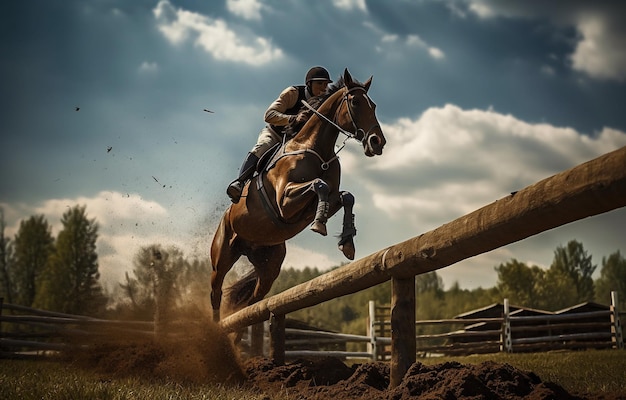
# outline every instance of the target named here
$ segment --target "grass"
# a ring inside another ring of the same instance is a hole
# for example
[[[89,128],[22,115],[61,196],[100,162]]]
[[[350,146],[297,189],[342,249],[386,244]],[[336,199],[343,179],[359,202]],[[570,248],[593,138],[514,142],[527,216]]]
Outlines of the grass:
[[[278,394],[270,396],[244,388],[233,388],[211,385],[180,384],[166,381],[149,381],[137,378],[109,378],[64,363],[48,361],[0,360],[0,399],[89,399],[114,400],[137,399],[218,399],[272,400],[285,398]],[[463,357],[418,359],[425,364],[436,364],[447,361],[456,361],[466,365],[490,361],[509,364],[519,369],[536,373],[542,380],[556,383],[573,393],[611,394],[616,393],[626,394],[626,351],[604,350],[602,351],[556,352],[524,354],[507,354],[503,353]]]
[[[243,388],[234,388],[211,385],[196,385],[190,384],[184,385],[172,382],[157,381],[149,382],[144,379],[133,378],[111,379],[83,370],[68,364],[49,361],[13,360],[0,360],[0,399],[17,399],[28,400],[55,399],[80,400],[87,399],[110,400],[144,399],[195,400],[207,399],[216,400],[230,400],[234,399],[251,400],[270,400],[268,396]]]

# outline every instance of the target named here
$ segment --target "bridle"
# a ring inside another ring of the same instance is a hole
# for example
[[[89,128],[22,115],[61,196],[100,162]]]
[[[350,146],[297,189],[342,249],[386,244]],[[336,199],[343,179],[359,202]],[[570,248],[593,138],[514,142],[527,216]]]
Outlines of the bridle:
[[[372,125],[367,132],[356,125],[348,97],[351,92],[358,90],[366,92],[365,88],[358,86],[349,89],[345,88],[345,92],[332,120],[323,115],[304,100],[301,101],[304,105],[306,107],[320,118],[331,124],[333,126],[340,132],[346,136],[346,138],[337,150],[332,158],[328,160],[324,160],[321,155],[314,150],[309,148],[285,153],[282,154],[279,158],[290,155],[295,155],[305,153],[310,153],[315,155],[321,162],[321,166],[322,170],[327,170],[332,162],[339,158],[338,154],[345,146],[348,139],[354,139],[365,145],[364,141],[368,138],[372,130],[380,126],[377,123]],[[345,101],[350,120],[354,128],[354,132],[347,131],[339,126],[334,120],[337,120],[337,115],[341,107]],[[371,101],[365,94],[365,96],[372,109]]]
[[[379,126],[379,124],[374,124],[366,131],[363,129],[358,127],[354,119],[352,108],[348,99],[349,94],[354,91],[361,90],[366,93],[365,87],[357,86],[350,89],[346,89],[341,102],[338,107],[333,120],[331,120],[319,112],[304,100],[301,101],[307,108],[319,117],[334,126],[338,131],[346,136],[346,138],[338,152],[345,146],[345,142],[349,139],[354,139],[362,143],[370,135],[371,131]],[[340,127],[335,121],[337,118],[337,114],[341,109],[341,105],[345,102],[350,120],[355,132],[350,132]],[[370,98],[365,95],[365,97],[370,105],[370,109],[372,107]]]

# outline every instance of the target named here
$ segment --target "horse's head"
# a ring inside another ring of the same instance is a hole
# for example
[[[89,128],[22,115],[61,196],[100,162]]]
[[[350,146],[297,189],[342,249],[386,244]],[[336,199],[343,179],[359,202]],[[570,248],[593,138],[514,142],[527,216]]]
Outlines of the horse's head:
[[[343,80],[345,87],[344,101],[338,112],[342,114],[338,116],[338,122],[341,126],[345,126],[349,131],[353,131],[354,137],[362,143],[365,155],[369,157],[382,154],[386,141],[379,123],[375,114],[376,105],[367,94],[372,81],[371,76],[363,85],[353,80],[348,70],[346,68],[343,75]]]

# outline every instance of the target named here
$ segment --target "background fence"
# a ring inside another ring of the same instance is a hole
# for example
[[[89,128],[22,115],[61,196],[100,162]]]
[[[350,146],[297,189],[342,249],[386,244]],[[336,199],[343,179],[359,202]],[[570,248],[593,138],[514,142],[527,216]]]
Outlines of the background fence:
[[[137,335],[149,337],[154,336],[154,323],[149,321],[127,321],[107,320],[35,309],[28,307],[10,304],[4,304],[0,297],[0,358],[36,358],[47,354],[52,351],[67,350],[80,345],[77,343],[87,343],[86,338],[115,334],[122,335]]]
[[[416,334],[416,356],[421,357],[445,355],[449,356],[501,352],[540,352],[561,349],[624,349],[621,322],[626,314],[618,309],[618,294],[612,291],[610,307],[588,302],[556,313],[510,306],[508,300],[479,311],[497,313],[499,317],[472,318],[473,311],[450,319],[424,320],[415,322],[418,331],[430,327],[448,327],[448,330],[437,333]],[[149,321],[124,321],[106,320],[52,312],[8,304],[4,304],[0,315],[0,339],[0,358],[29,358],[42,356],[51,351],[67,350],[81,343],[89,343],[84,338],[115,334],[140,336],[150,338],[155,337],[154,323]],[[385,361],[391,358],[391,326],[389,305],[377,305],[371,300],[368,305],[367,335],[347,334],[318,330],[294,320],[288,320],[286,324],[285,357],[289,359],[304,357],[330,357],[369,359],[375,361]],[[251,328],[244,342],[250,355],[268,355],[270,341],[269,324],[264,324],[262,348],[253,352]]]

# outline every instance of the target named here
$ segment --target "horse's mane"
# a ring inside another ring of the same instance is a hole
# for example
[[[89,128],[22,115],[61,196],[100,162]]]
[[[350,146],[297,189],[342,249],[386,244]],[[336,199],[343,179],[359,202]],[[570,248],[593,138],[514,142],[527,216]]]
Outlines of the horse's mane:
[[[345,87],[343,75],[336,81],[329,85],[325,93],[318,96],[312,97],[306,101],[310,105],[316,110],[330,97],[339,90]],[[297,134],[304,124],[292,125],[290,124],[285,127],[284,134],[289,138],[294,136]],[[303,105],[297,114],[307,114],[307,120],[311,116],[312,112],[311,110],[304,106]],[[354,83],[358,85],[363,86],[363,84],[357,80],[353,80]]]

